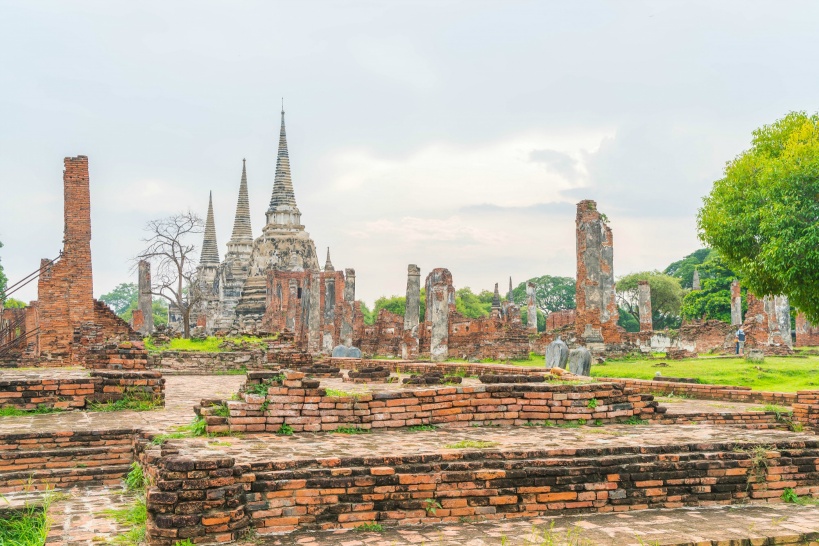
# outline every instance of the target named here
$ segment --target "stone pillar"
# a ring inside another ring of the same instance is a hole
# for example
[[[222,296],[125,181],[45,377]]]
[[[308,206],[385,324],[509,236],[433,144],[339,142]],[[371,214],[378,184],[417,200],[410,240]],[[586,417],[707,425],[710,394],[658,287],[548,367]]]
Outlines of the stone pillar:
[[[436,268],[428,276],[425,283],[426,291],[426,307],[425,320],[431,324],[430,343],[430,355],[432,361],[445,361],[448,356],[449,315],[455,304],[455,291],[453,286],[451,273],[446,268]]]
[[[150,263],[145,260],[140,260],[138,266],[138,309],[142,312],[143,318],[142,327],[138,329],[139,333],[146,336],[151,334],[154,330],[152,305],[151,282],[151,272]]]
[[[693,273],[692,282],[692,289],[695,290],[701,290],[701,285],[698,270],[695,269]]]
[[[793,339],[791,335],[791,309],[787,296],[782,295],[774,297],[774,305],[776,312],[776,317],[778,322],[780,334],[785,342],[789,347],[793,347]]]
[[[321,352],[321,286],[320,273],[312,273],[310,276],[309,293],[309,314],[307,319],[308,335],[308,352],[315,354]]]
[[[345,271],[344,294],[344,307],[342,310],[341,324],[339,336],[339,343],[351,348],[353,341],[353,321],[355,294],[355,270],[348,267]]]
[[[420,299],[420,268],[414,264],[408,264],[408,270],[405,307],[404,324],[404,333],[401,346],[403,359],[410,359],[418,354],[419,346]]]
[[[537,317],[536,294],[536,287],[534,283],[528,282],[526,286],[527,302],[527,323],[528,329],[537,332]]]
[[[615,298],[613,263],[613,235],[605,217],[597,210],[595,201],[585,200],[577,204],[576,227],[576,245],[577,267],[576,292],[576,333],[578,340],[584,343],[621,343],[621,334],[617,325],[619,313]]]
[[[735,279],[731,285],[731,325],[736,326],[741,326],[743,322],[742,311],[741,287],[739,281]]]
[[[292,332],[296,333],[297,311],[299,303],[298,294],[298,288],[299,290],[298,281],[294,278],[290,278],[288,284],[287,302],[286,313],[286,318],[285,327]]]
[[[640,329],[640,332],[653,332],[653,327],[650,286],[648,281],[643,280],[638,282],[638,302]]]

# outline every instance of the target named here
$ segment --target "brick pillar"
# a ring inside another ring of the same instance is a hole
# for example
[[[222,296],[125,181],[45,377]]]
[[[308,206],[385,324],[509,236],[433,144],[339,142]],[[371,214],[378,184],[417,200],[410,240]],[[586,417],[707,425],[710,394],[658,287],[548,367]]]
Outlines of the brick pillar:
[[[537,329],[537,317],[536,294],[536,287],[534,283],[528,282],[526,286],[527,302],[527,325],[529,330],[536,331]]]
[[[307,322],[308,330],[308,352],[315,354],[321,351],[321,279],[319,273],[311,273],[309,287],[309,314]]]
[[[642,281],[638,281],[638,302],[640,329],[640,332],[653,332],[652,310],[651,303],[651,294],[649,282],[644,280]]]
[[[612,231],[592,200],[584,200],[577,204],[576,227],[576,245],[577,268],[576,291],[576,333],[579,340],[586,343],[621,343],[621,335],[617,325],[619,313],[615,298],[613,266],[613,238]]]
[[[416,357],[419,351],[419,333],[420,311],[420,268],[414,264],[409,264],[408,267],[403,336],[401,345],[402,359],[410,359]]]
[[[355,299],[355,270],[351,268],[345,269],[344,296],[344,301],[342,310],[340,334],[339,342],[348,347],[352,346],[353,332],[354,303]]]
[[[734,280],[731,285],[731,324],[734,326],[739,326],[743,324],[742,309],[741,287],[738,280]]]
[[[142,312],[143,320],[141,328],[133,327],[143,335],[149,335],[154,331],[153,319],[151,287],[151,270],[149,261],[141,260],[138,265],[138,309]]]
[[[452,276],[448,269],[442,268],[436,268],[428,276],[426,280],[426,321],[431,324],[430,345],[430,355],[432,361],[443,361],[447,359],[448,355],[449,319],[450,311],[454,309],[455,301],[455,292],[452,282]]]

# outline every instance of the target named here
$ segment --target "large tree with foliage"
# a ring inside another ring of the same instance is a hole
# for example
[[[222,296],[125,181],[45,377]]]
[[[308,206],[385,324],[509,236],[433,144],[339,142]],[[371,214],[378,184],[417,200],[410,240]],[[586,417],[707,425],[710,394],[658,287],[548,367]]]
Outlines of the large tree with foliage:
[[[127,322],[131,321],[133,311],[138,308],[138,286],[134,283],[121,283],[110,292],[100,296],[100,300],[107,304],[121,318]],[[154,298],[152,302],[153,325],[157,326],[167,324],[168,312],[168,306],[162,299]]]
[[[681,309],[681,316],[686,319],[711,319],[731,322],[731,284],[737,277],[736,273],[729,269],[719,254],[713,252],[705,262],[697,266],[700,278],[701,290],[691,290],[684,296]],[[747,309],[747,303],[743,297],[743,309]],[[743,285],[742,294],[747,293],[747,289]]]
[[[528,282],[533,282],[535,286],[535,298],[538,309],[546,315],[552,312],[568,309],[573,309],[577,306],[575,302],[576,292],[576,283],[575,278],[546,275],[521,282],[513,291],[513,300],[522,309],[527,306],[527,298],[526,287]]]
[[[651,291],[652,320],[655,329],[674,328],[679,327],[681,321],[680,312],[684,291],[678,278],[656,271],[648,271],[629,274],[618,280],[616,284],[617,303],[619,307],[639,322],[638,289],[638,281],[648,281]]]
[[[741,276],[745,284],[757,295],[783,294],[812,321],[819,322],[819,115],[793,112],[770,125],[764,126],[753,132],[752,147],[727,164],[723,178],[716,181],[698,214],[699,237],[724,257],[727,265]]]
[[[694,271],[698,269],[700,265],[704,263],[717,253],[712,249],[704,248],[698,250],[671,264],[662,273],[679,278],[681,285],[684,289],[693,289],[693,279]]]

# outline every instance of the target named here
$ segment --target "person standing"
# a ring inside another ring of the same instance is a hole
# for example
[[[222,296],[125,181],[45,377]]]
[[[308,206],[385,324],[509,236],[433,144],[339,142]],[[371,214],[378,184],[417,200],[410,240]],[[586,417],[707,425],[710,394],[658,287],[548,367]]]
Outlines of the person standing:
[[[736,355],[744,354],[744,345],[746,340],[746,336],[744,330],[740,327],[737,332],[736,337]]]

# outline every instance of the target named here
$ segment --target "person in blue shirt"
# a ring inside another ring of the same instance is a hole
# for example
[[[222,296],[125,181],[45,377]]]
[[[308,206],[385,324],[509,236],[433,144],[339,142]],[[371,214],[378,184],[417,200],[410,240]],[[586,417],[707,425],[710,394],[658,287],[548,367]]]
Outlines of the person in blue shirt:
[[[746,340],[746,336],[741,326],[736,333],[736,354],[738,355],[744,352],[744,345]]]

